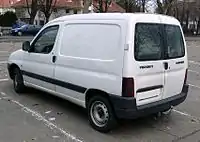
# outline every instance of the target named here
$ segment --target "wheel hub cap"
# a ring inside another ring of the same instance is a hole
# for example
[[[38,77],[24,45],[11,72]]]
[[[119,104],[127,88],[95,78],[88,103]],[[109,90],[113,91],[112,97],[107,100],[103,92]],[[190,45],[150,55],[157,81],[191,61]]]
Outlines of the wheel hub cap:
[[[105,104],[101,102],[97,101],[93,103],[91,107],[90,116],[91,114],[92,119],[95,124],[96,125],[100,127],[101,127],[105,126],[109,118],[108,110]]]

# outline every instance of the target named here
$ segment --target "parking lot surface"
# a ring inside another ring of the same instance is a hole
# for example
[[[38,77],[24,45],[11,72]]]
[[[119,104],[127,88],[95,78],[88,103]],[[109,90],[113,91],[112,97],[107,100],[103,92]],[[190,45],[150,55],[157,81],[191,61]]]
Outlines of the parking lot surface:
[[[133,120],[125,120],[121,122],[119,128],[107,134],[100,133],[92,129],[88,123],[87,116],[85,110],[67,101],[37,90],[30,89],[24,94],[19,95],[14,92],[12,82],[8,77],[6,63],[9,55],[16,50],[21,48],[22,41],[31,40],[31,37],[23,37],[13,40],[9,36],[6,40],[0,39],[0,119],[0,141],[3,142],[68,142],[121,142],[168,142],[172,141],[189,142],[200,142],[200,38],[187,38],[187,42],[189,59],[189,65],[188,80],[190,87],[188,96],[185,102],[173,109],[171,115],[163,115],[160,117],[150,116]]]

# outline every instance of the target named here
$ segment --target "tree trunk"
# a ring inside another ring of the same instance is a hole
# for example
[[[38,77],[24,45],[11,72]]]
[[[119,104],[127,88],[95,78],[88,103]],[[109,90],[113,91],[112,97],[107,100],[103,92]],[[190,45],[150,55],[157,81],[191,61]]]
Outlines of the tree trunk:
[[[49,17],[50,19],[51,14],[47,13],[45,15],[46,23],[50,22],[49,21]]]
[[[37,13],[37,10],[32,10],[30,15],[29,24],[34,24],[35,17]]]
[[[34,24],[34,21],[35,17],[31,16],[30,15],[29,24],[33,25],[31,24]]]
[[[142,12],[145,12],[145,8],[146,0],[142,0]]]
[[[181,16],[180,20],[181,18],[180,22],[183,27],[184,16],[185,14],[185,0],[183,2],[183,7]]]
[[[188,32],[189,19],[189,15],[190,13],[188,9],[187,8],[186,15],[186,29]]]
[[[197,29],[196,34],[200,33],[199,32],[200,24],[200,17],[199,15],[197,25]]]
[[[108,12],[109,2],[108,0],[105,1],[105,5],[104,12],[107,13]]]
[[[83,0],[84,5],[83,12],[84,13],[89,13],[89,7],[91,4],[91,0]]]
[[[128,0],[125,0],[124,3],[124,5],[126,13],[130,12],[129,11],[129,7]]]
[[[156,1],[157,5],[157,10],[159,14],[164,14],[164,10],[162,2],[159,0]]]
[[[37,13],[38,7],[37,9],[38,5],[38,1],[37,0],[33,0],[29,1],[32,3],[29,5],[28,0],[26,0],[26,4],[28,13],[30,17],[29,22],[29,24],[33,24],[34,22],[35,17]]]
[[[103,0],[97,0],[99,1],[98,5],[99,3],[99,12],[102,13],[104,12],[103,5]]]

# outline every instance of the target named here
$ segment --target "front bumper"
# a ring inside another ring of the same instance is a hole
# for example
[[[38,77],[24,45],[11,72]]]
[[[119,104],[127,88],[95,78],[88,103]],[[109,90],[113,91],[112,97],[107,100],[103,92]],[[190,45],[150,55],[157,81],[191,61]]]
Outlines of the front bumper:
[[[116,116],[121,119],[131,119],[139,117],[144,116],[155,113],[159,112],[164,111],[171,108],[171,106],[175,106],[180,104],[181,103],[186,99],[188,92],[189,87],[188,85],[184,85],[181,93],[175,96],[168,98],[155,102],[140,106],[137,106],[136,104],[136,100],[135,98],[131,98],[121,97],[113,95],[110,95],[110,100],[114,108]]]

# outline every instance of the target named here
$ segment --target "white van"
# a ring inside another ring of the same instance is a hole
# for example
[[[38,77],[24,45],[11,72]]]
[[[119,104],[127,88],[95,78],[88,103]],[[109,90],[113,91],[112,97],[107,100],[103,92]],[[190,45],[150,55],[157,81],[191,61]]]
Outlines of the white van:
[[[166,111],[175,106],[183,102],[186,98],[188,91],[188,86],[186,83],[188,64],[186,45],[182,30],[180,24],[176,19],[172,17],[154,14],[149,14],[105,13],[103,14],[82,14],[60,17],[46,24],[30,43],[24,41],[22,49],[15,52],[10,55],[8,63],[8,69],[10,77],[13,81],[15,91],[19,93],[23,91],[25,86],[33,87],[50,93],[68,100],[87,109],[88,113],[89,121],[93,128],[101,132],[107,132],[115,127],[118,119],[131,119],[154,113]]]

